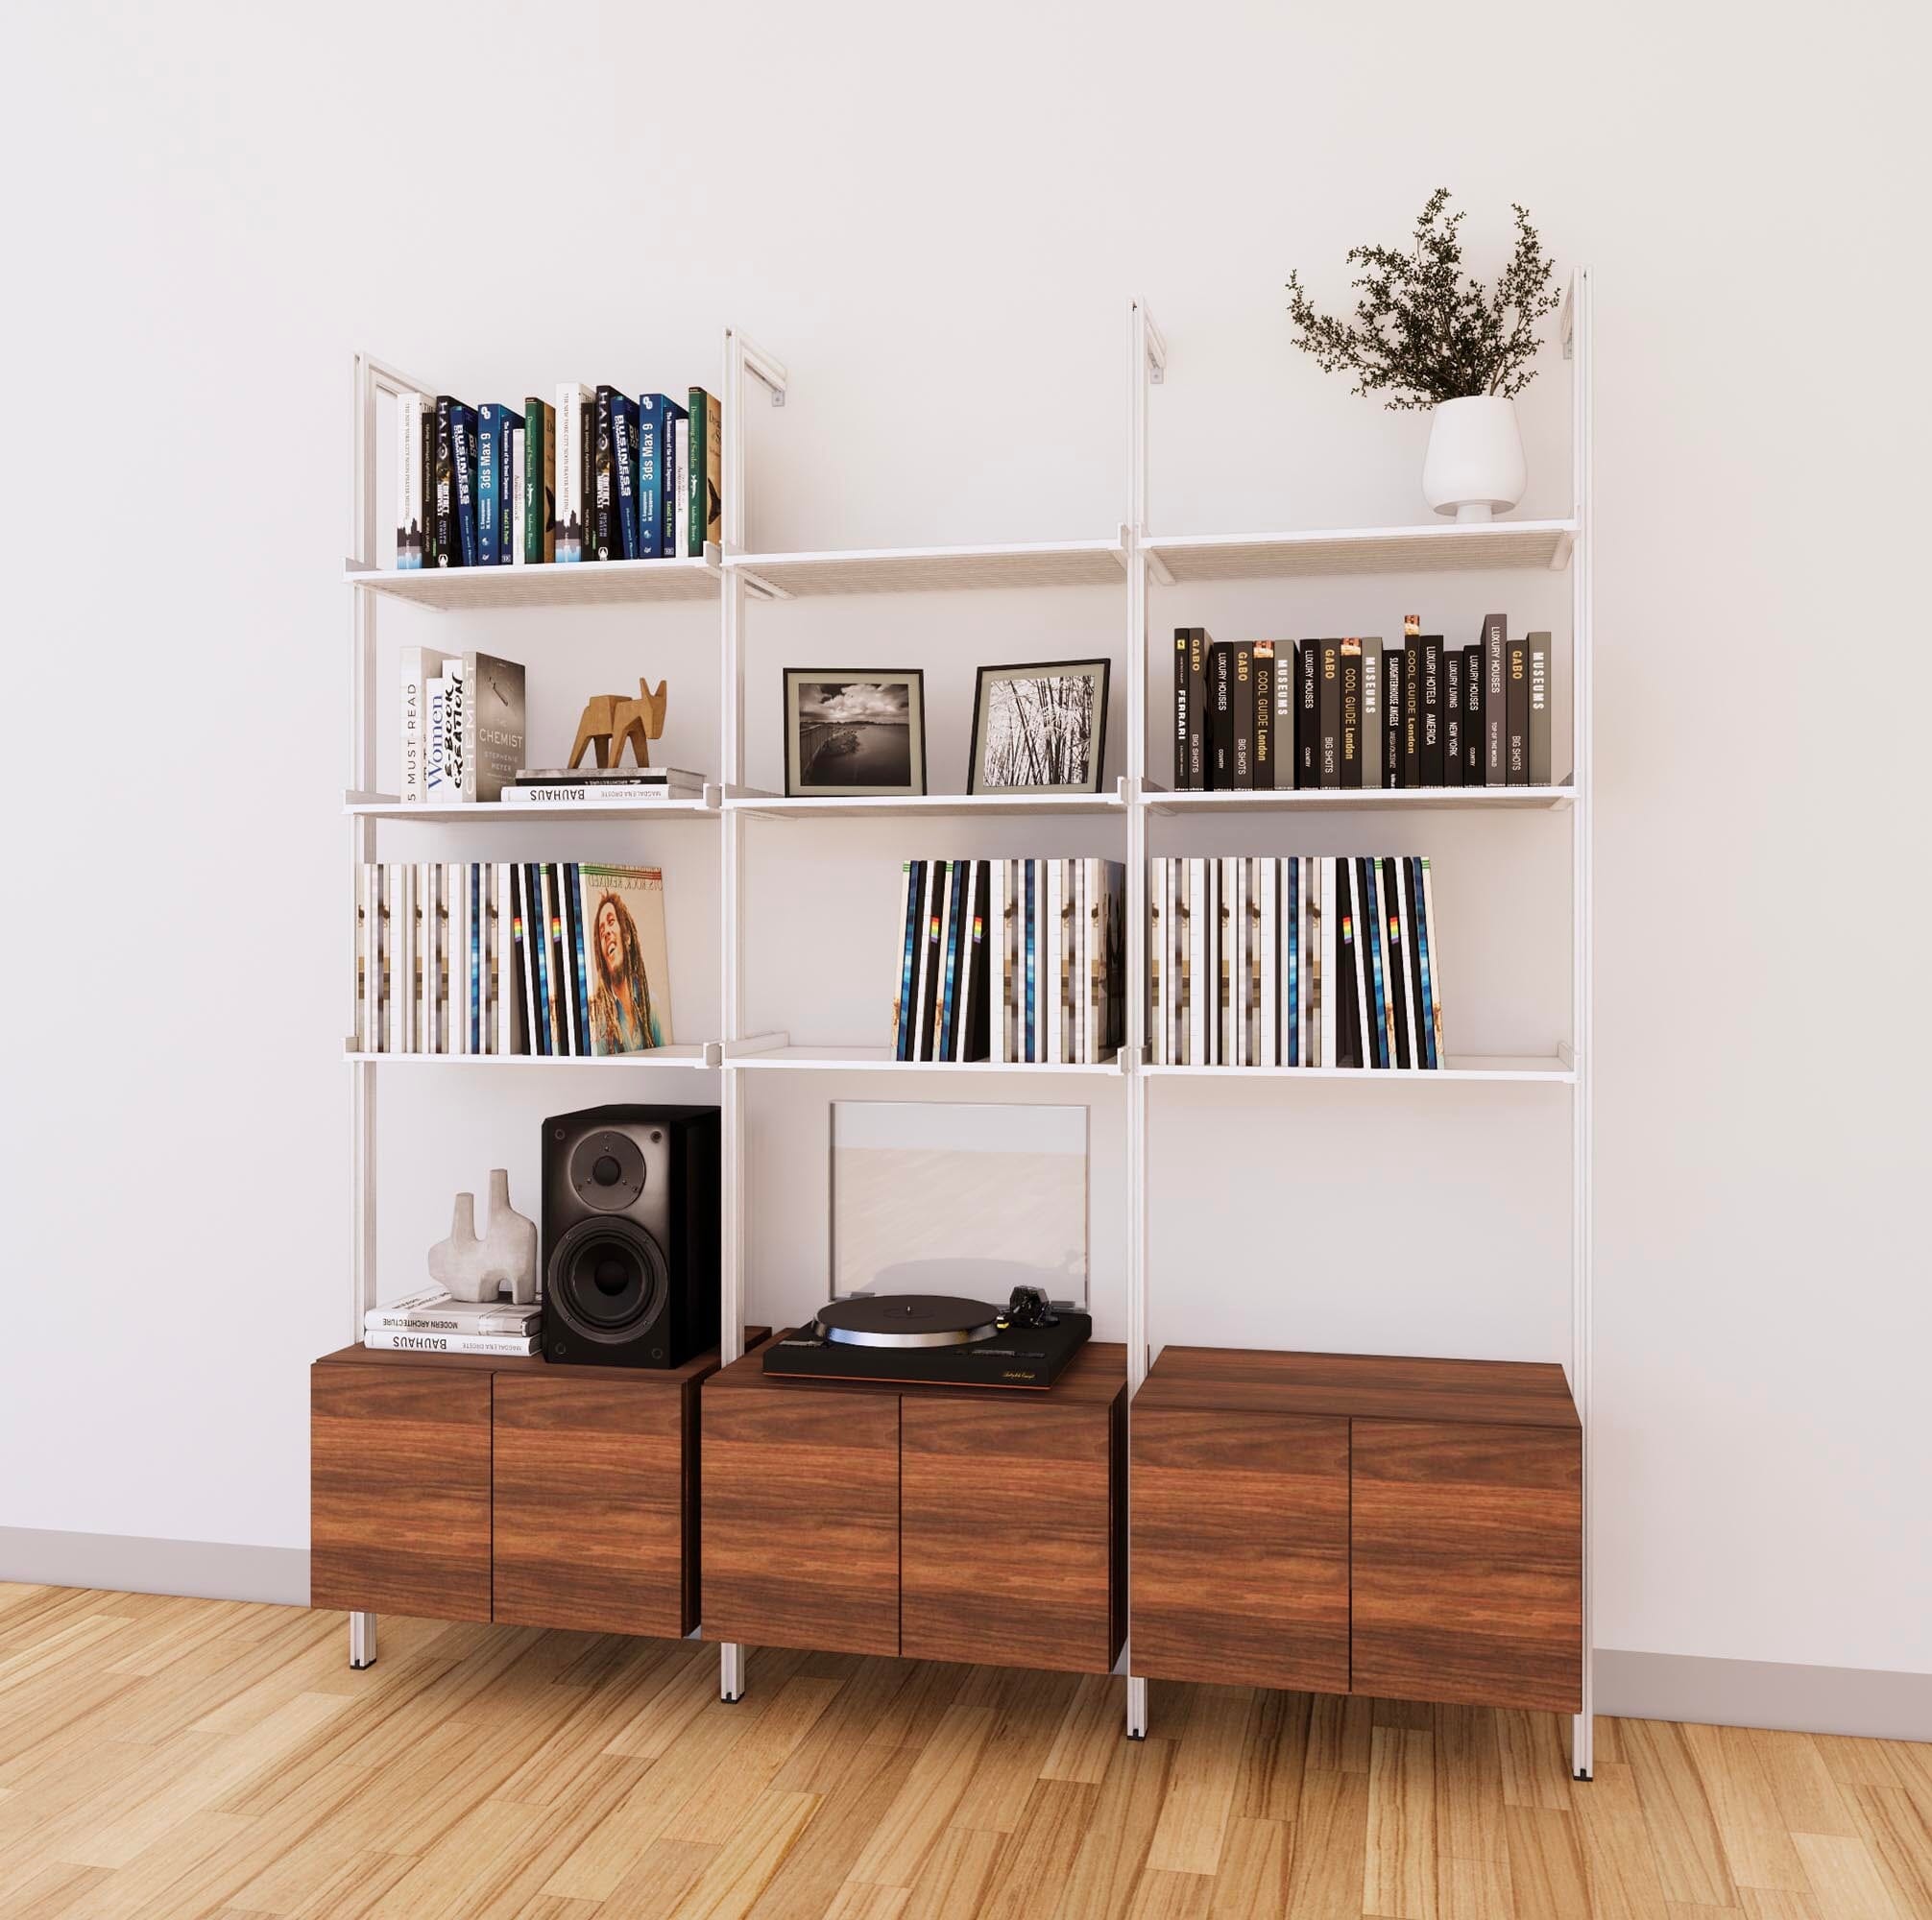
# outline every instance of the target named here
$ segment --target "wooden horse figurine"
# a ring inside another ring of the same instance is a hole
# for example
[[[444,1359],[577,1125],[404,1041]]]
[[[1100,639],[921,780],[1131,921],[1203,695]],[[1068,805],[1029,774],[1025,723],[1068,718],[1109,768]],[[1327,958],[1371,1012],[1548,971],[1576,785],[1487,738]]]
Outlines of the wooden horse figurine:
[[[594,764],[600,769],[618,765],[626,742],[632,744],[637,766],[649,767],[649,742],[662,736],[667,695],[667,682],[662,681],[654,692],[640,677],[639,698],[612,694],[592,696],[584,708],[568,764],[572,770],[579,766],[587,747],[594,752]]]

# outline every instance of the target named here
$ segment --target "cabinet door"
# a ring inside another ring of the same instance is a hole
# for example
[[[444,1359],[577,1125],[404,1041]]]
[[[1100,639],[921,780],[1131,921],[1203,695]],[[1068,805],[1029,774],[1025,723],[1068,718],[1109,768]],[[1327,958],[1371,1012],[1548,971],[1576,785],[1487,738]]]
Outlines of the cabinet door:
[[[1349,1422],[1246,1410],[1135,1406],[1132,1422],[1132,1634],[1134,1672],[1151,1677],[1339,1693],[1349,1690]]]
[[[899,1402],[894,1394],[821,1392],[807,1388],[714,1387],[708,1382],[702,1394],[702,1624],[706,1639],[851,1652],[895,1654],[899,1652]]]
[[[494,1614],[498,1622],[679,1638],[696,1622],[687,1589],[685,1391],[681,1384],[572,1378],[562,1368],[558,1378],[497,1375],[493,1413]]]
[[[487,1372],[338,1362],[311,1367],[311,1604],[316,1607],[390,1612],[447,1620],[488,1621],[491,1617],[491,1377]]]
[[[1581,1442],[1575,1428],[1357,1420],[1352,1435],[1353,1690],[1384,1696],[1572,1712],[1581,1708]]]
[[[1106,1405],[1050,1406],[1008,1395],[973,1402],[907,1397],[902,1404],[901,1649],[905,1656],[1088,1672],[1110,1671],[1122,1640],[1115,1604],[1118,1472],[1114,1450],[1115,1409]]]

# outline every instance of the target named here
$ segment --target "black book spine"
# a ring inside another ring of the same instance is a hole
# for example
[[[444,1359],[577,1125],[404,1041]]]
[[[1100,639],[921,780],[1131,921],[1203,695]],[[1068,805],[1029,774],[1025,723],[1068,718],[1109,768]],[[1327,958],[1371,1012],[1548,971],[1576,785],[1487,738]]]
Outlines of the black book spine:
[[[1420,781],[1423,786],[1439,787],[1445,783],[1443,708],[1442,638],[1438,636],[1425,636],[1420,638],[1421,658],[1421,711]]]
[[[1356,941],[1360,932],[1359,916],[1355,909],[1354,861],[1341,856],[1333,863],[1338,885],[1336,952],[1337,980],[1331,1002],[1337,1017],[1336,1060],[1337,1068],[1360,1068],[1362,1038],[1356,992]]]
[[[1194,788],[1189,752],[1190,734],[1189,695],[1189,629],[1176,629],[1174,658],[1174,752],[1172,784],[1174,791],[1188,791]]]
[[[1464,703],[1463,746],[1463,785],[1483,785],[1484,743],[1483,650],[1479,644],[1461,649]]]
[[[1253,760],[1254,701],[1251,644],[1236,642],[1231,651],[1232,705],[1231,746],[1232,784],[1238,789],[1251,790],[1254,784]]]
[[[1429,998],[1423,982],[1422,947],[1419,911],[1419,862],[1414,856],[1403,856],[1396,862],[1403,887],[1402,903],[1408,919],[1407,957],[1408,965],[1408,982],[1415,1027],[1414,1065],[1419,1068],[1430,1067],[1428,1037],[1430,1021]]]
[[[1340,644],[1338,639],[1323,639],[1316,643],[1318,658],[1318,749],[1319,785],[1323,788],[1338,788],[1340,780]]]
[[[592,551],[588,556],[603,561],[621,558],[616,481],[616,451],[614,411],[615,390],[602,383],[595,388],[593,439],[593,487],[589,498],[592,509],[589,516]]]
[[[435,438],[433,519],[436,564],[447,567],[461,564],[460,541],[457,533],[455,467],[450,410],[452,403],[448,396],[438,396],[435,411]]]
[[[1506,644],[1506,784],[1526,786],[1529,782],[1529,673],[1527,641],[1521,638],[1511,638]]]
[[[1363,782],[1363,747],[1362,652],[1360,640],[1348,636],[1340,644],[1340,785],[1344,788],[1360,788]]]
[[[1208,646],[1210,692],[1210,728],[1209,786],[1215,790],[1228,790],[1234,785],[1233,761],[1233,683],[1232,643],[1212,643]]]
[[[423,567],[433,567],[442,564],[436,509],[436,481],[438,442],[437,414],[435,409],[425,406],[421,410],[420,426],[422,441],[422,471],[427,478],[428,495],[422,507],[424,549],[423,559]]]
[[[1208,750],[1207,655],[1208,637],[1203,628],[1189,629],[1188,673],[1189,759],[1191,790],[1204,790],[1210,785]]]
[[[1257,789],[1271,790],[1277,785],[1276,770],[1279,751],[1274,725],[1276,664],[1274,642],[1258,640],[1253,647],[1253,690],[1254,711],[1253,752],[1253,784]]]
[[[1297,642],[1299,695],[1297,708],[1297,787],[1314,788],[1320,786],[1318,751],[1318,669],[1319,642],[1310,639]]]
[[[1464,704],[1462,690],[1462,655],[1460,649],[1444,648],[1441,660],[1442,700],[1443,783],[1459,788],[1462,783]]]
[[[1411,638],[1405,644],[1402,730],[1402,785],[1406,788],[1417,788],[1421,783],[1421,654],[1419,639]]]
[[[1507,784],[1507,618],[1502,613],[1485,617],[1483,637],[1484,666],[1484,785]]]
[[[1385,788],[1399,788],[1402,784],[1402,716],[1405,697],[1407,659],[1405,650],[1398,645],[1386,649],[1383,658],[1383,784]]]
[[[1382,938],[1373,860],[1360,856],[1354,861],[1364,951],[1365,1033],[1363,1065],[1372,1068],[1387,1068],[1387,1036]]]
[[[1529,658],[1528,765],[1529,784],[1546,787],[1552,782],[1551,687],[1551,636],[1545,632],[1531,633],[1527,639]]]
[[[1395,1042],[1394,1067],[1406,1068],[1413,1065],[1408,1040],[1407,1012],[1408,1006],[1407,959],[1402,939],[1402,918],[1399,906],[1400,862],[1392,857],[1383,859],[1382,891],[1385,919],[1385,988],[1393,992],[1391,1009]]]

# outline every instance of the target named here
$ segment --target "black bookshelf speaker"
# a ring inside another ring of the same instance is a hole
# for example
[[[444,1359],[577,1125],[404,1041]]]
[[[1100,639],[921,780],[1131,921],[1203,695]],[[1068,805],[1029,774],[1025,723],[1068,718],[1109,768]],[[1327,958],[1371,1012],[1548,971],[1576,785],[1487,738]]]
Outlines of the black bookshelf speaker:
[[[719,1336],[721,1116],[715,1107],[613,1105],[548,1118],[543,1125],[543,1351],[548,1361],[673,1369],[716,1345]]]

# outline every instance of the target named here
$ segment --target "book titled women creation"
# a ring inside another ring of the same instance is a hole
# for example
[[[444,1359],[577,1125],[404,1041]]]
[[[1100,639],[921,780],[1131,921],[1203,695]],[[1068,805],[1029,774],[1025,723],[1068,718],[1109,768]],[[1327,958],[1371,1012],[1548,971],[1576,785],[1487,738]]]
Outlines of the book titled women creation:
[[[599,1057],[638,1052],[673,1044],[662,871],[656,868],[586,865],[578,868],[581,924],[585,933],[592,1055]]]

